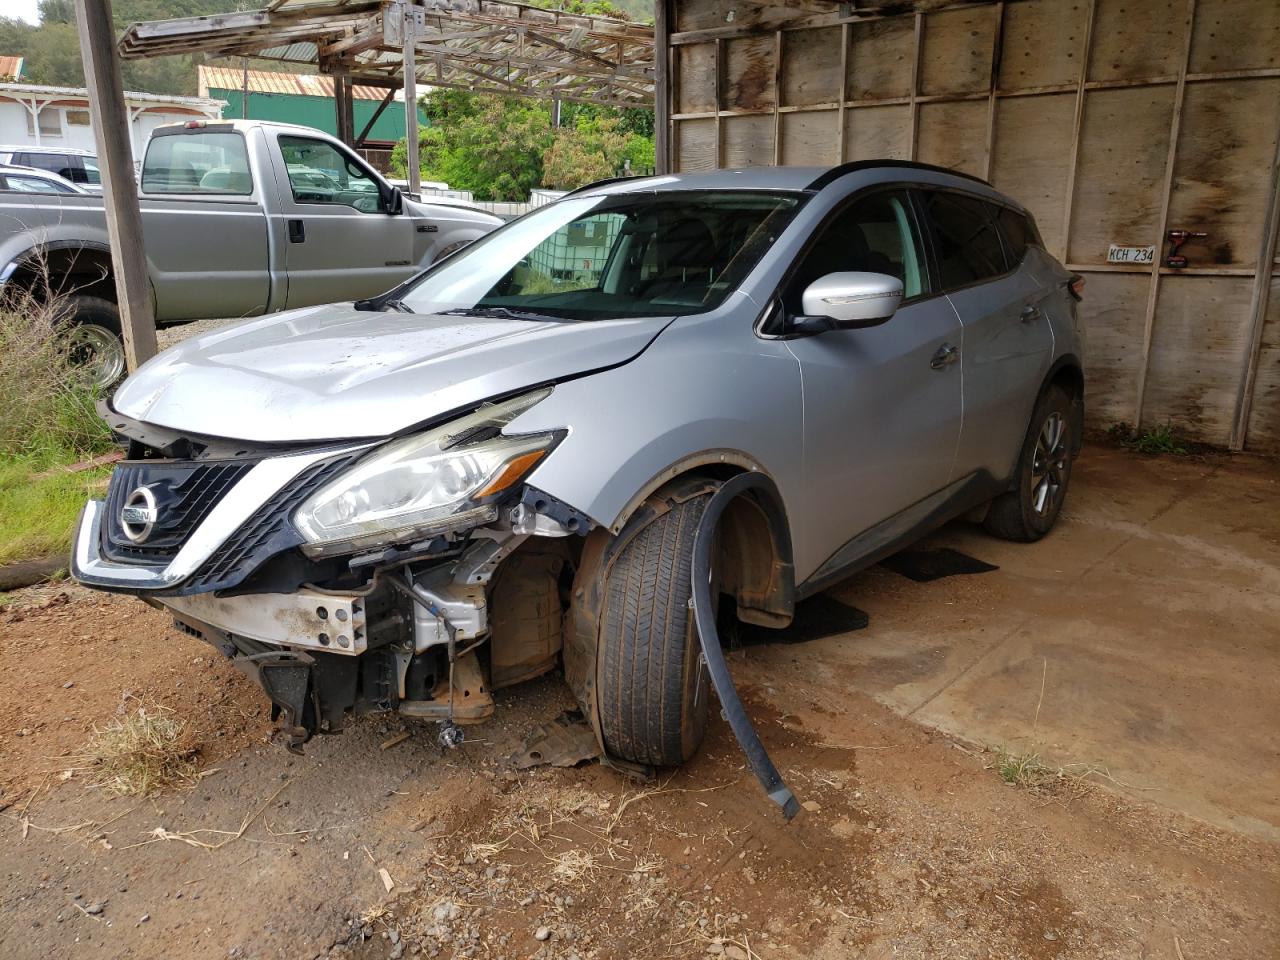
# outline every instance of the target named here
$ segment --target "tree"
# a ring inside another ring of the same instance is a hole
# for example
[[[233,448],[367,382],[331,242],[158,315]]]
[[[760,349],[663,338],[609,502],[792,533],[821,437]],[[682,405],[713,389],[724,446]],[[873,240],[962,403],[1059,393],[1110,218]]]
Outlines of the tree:
[[[628,164],[637,172],[651,168],[654,160],[654,144],[651,138],[640,136],[626,129],[622,118],[615,116],[591,116],[583,115],[575,125],[557,130],[553,144],[544,156],[542,185],[558,189],[572,189],[594,181],[618,175]]]

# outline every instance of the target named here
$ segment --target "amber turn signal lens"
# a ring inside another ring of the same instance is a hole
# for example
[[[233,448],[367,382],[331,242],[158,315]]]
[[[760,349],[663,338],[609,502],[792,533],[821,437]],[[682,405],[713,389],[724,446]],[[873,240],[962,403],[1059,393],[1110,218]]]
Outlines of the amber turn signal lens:
[[[492,481],[474,495],[474,499],[480,499],[500,492],[507,489],[525,475],[539,459],[543,457],[546,451],[540,450],[520,455],[508,462]]]

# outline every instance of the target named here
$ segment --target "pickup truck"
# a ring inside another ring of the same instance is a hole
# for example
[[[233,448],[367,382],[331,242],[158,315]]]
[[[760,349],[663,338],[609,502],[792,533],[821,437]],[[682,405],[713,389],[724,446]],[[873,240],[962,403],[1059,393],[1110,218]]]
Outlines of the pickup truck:
[[[190,121],[156,128],[147,145],[139,183],[147,262],[158,323],[217,317],[249,317],[303,306],[360,299],[380,294],[501,224],[502,220],[483,211],[454,204],[421,203],[402,194],[341,141],[309,127],[259,121]],[[65,296],[69,321],[76,323],[77,350],[100,383],[112,383],[123,373],[124,355],[103,200],[96,196],[0,193],[0,294],[7,289]]]

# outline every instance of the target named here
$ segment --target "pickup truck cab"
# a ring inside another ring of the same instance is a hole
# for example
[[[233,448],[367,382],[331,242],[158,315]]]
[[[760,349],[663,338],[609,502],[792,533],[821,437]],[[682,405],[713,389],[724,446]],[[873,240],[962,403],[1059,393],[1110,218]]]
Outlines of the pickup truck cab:
[[[317,304],[360,299],[381,293],[501,224],[501,219],[474,208],[418,202],[402,194],[341,141],[309,127],[258,121],[191,121],[157,128],[148,143],[139,182],[147,263],[159,323],[214,317],[246,317]],[[0,196],[0,285],[29,290],[49,276],[49,290],[67,296],[80,339],[92,352],[96,379],[112,383],[123,371],[123,353],[104,206],[99,196]]]

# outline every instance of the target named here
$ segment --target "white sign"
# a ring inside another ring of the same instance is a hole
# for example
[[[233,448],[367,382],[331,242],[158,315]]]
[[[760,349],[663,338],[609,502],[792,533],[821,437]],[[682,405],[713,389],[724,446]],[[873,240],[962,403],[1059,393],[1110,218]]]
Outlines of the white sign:
[[[1134,247],[1130,246],[1121,246],[1113,244],[1109,246],[1107,263],[1132,264],[1153,264],[1155,253],[1155,246]]]

